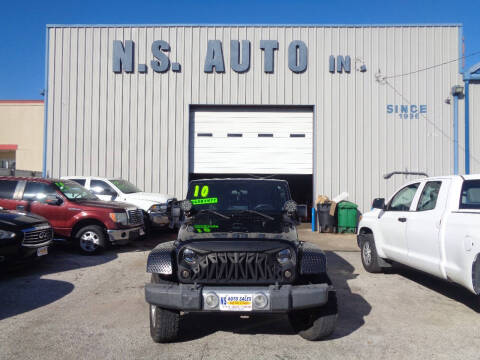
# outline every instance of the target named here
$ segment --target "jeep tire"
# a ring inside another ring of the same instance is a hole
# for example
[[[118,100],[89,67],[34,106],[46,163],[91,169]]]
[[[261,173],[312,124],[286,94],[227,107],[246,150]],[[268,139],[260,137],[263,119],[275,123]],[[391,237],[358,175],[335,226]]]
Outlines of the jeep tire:
[[[162,308],[153,304],[149,304],[150,322],[150,333],[154,342],[161,343],[165,343],[175,341],[179,335],[179,331],[180,315],[178,311],[171,310]],[[163,281],[153,274],[151,280],[152,283],[161,283]]]
[[[90,225],[80,228],[76,233],[74,237],[78,243],[77,242],[80,252],[84,255],[91,255],[96,254],[102,250],[106,240],[105,231],[101,226],[97,225]]]
[[[336,324],[338,312],[338,308],[336,294],[335,292],[329,292],[327,304],[321,307],[310,309],[300,310],[289,313],[289,317],[290,323],[294,330],[303,338],[310,341],[316,341],[324,339],[330,336],[334,332]]]
[[[362,263],[366,271],[372,273],[378,273],[383,270],[379,264],[379,259],[376,250],[373,234],[363,234],[361,244],[361,257]]]

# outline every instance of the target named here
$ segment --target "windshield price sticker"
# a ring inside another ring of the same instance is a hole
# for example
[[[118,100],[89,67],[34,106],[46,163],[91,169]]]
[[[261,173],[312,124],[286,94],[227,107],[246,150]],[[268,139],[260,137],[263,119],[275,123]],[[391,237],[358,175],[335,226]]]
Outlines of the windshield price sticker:
[[[59,186],[60,191],[61,190],[65,188],[65,186],[63,182],[56,182],[55,184],[56,184],[58,188]]]
[[[218,198],[214,197],[215,198],[208,198],[192,199],[191,201],[193,205],[194,205],[213,204],[218,203]]]
[[[196,224],[195,226],[194,224],[194,228],[197,232],[201,233],[202,232],[208,233],[211,232],[212,229],[217,229],[220,227],[217,225],[210,225],[206,224],[204,225]]]
[[[240,294],[238,295],[226,295],[220,296],[220,305],[219,303],[220,310],[231,311],[252,311],[252,294]]]

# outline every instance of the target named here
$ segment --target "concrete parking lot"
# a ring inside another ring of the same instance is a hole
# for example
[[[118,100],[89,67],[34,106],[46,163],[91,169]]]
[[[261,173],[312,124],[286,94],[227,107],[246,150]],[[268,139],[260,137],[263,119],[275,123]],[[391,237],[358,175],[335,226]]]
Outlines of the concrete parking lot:
[[[216,316],[186,315],[181,325],[184,335],[180,342],[172,344],[157,344],[152,342],[149,333],[148,309],[144,299],[143,284],[150,280],[145,271],[146,258],[150,249],[157,243],[172,238],[173,234],[159,234],[153,239],[128,246],[110,249],[99,256],[84,257],[65,246],[56,246],[46,260],[29,268],[5,274],[0,277],[0,359],[121,359],[144,358],[187,359],[220,358],[225,359],[318,359],[345,358],[349,359],[414,358],[477,359],[480,342],[480,318],[478,300],[466,290],[405,268],[395,268],[386,274],[372,275],[364,271],[352,237],[337,237],[340,251],[335,251],[335,237],[330,237],[325,241],[304,231],[302,236],[309,240],[327,244],[330,274],[338,290],[340,311],[338,326],[332,338],[321,342],[309,342],[294,334],[284,316],[243,319],[232,316]]]

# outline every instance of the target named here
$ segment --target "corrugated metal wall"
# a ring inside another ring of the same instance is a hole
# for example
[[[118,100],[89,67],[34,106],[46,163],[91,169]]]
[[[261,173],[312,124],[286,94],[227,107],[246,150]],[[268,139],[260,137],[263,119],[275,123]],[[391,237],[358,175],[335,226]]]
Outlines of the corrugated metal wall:
[[[480,173],[480,141],[477,140],[480,139],[480,81],[470,81],[469,89],[470,93],[469,106],[469,113],[470,135],[470,169],[472,174],[476,174]]]
[[[50,27],[48,54],[48,117],[47,172],[48,176],[81,175],[118,176],[128,179],[148,191],[168,192],[182,198],[185,194],[188,178],[189,104],[315,105],[316,153],[315,193],[332,196],[345,190],[366,211],[373,197],[390,195],[405,180],[402,176],[386,182],[381,176],[386,172],[405,169],[426,171],[432,175],[453,173],[453,106],[445,103],[452,86],[461,82],[456,61],[423,72],[377,81],[384,76],[407,73],[459,58],[459,26],[337,27],[248,27],[243,26],[217,27],[182,26],[160,27]],[[169,59],[181,63],[181,72],[154,73],[150,68],[147,74],[138,73],[136,64],[149,64],[151,59],[151,43],[155,40],[166,40],[170,45]],[[135,43],[135,73],[115,74],[112,70],[112,41],[132,39]],[[251,40],[251,66],[248,72],[239,75],[230,69],[230,39]],[[222,39],[226,70],[224,74],[206,74],[203,70],[208,40]],[[303,40],[308,48],[308,69],[297,75],[288,69],[287,48],[291,40]],[[393,114],[387,114],[386,104],[427,104],[428,113],[418,119],[401,120]],[[274,74],[266,74],[263,70],[263,53],[259,47],[260,40],[279,40],[279,48],[276,52]],[[330,74],[328,65],[329,55],[350,55],[352,59],[352,73]],[[367,68],[366,72],[355,71],[363,62]]]

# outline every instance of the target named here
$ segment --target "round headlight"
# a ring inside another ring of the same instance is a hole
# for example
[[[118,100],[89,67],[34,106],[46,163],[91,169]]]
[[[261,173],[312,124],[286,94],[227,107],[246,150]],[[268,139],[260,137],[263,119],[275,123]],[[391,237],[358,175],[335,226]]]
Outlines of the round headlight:
[[[189,200],[184,200],[180,202],[180,208],[185,212],[187,212],[191,210],[193,206],[192,202]]]
[[[292,255],[291,250],[287,248],[287,249],[282,250],[277,253],[277,259],[280,264],[284,264],[290,261],[292,257]]]
[[[196,261],[196,252],[188,248],[186,248],[183,252],[183,260],[189,264],[194,264]]]

